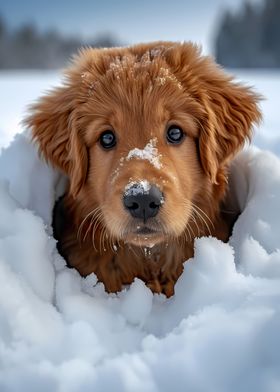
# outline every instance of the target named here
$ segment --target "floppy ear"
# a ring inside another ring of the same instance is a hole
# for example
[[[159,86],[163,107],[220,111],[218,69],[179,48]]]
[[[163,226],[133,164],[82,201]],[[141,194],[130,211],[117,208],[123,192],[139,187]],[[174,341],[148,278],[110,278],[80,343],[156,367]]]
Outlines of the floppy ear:
[[[252,128],[254,123],[259,123],[261,116],[257,103],[261,98],[250,89],[233,82],[227,76],[222,77],[220,69],[216,75],[209,73],[209,80],[205,87],[206,94],[201,98],[205,113],[204,117],[201,121],[201,128],[199,140],[199,146],[201,162],[205,172],[210,176],[212,183],[219,183],[218,179],[219,175],[219,168],[223,168],[227,163],[238,151],[244,144],[247,140],[250,141],[252,134]]]
[[[210,178],[213,183],[219,183],[219,179],[223,170],[221,170],[234,155],[251,137],[253,124],[260,122],[261,116],[257,104],[261,98],[250,89],[232,81],[232,78],[227,75],[214,61],[211,57],[201,56],[201,49],[194,44],[188,42],[180,44],[176,44],[172,46],[166,46],[165,58],[175,72],[188,95],[191,96],[200,107],[200,114],[198,120],[198,125],[200,129],[199,144],[200,157],[203,168]]]
[[[86,146],[82,139],[81,131],[78,126],[76,113],[78,105],[75,93],[75,89],[68,86],[64,86],[56,89],[47,95],[41,98],[38,103],[31,107],[31,113],[25,122],[32,130],[32,136],[39,146],[39,151],[44,157],[49,162],[69,176],[70,182],[70,192],[75,197],[78,193],[86,179],[88,163],[87,152]]]

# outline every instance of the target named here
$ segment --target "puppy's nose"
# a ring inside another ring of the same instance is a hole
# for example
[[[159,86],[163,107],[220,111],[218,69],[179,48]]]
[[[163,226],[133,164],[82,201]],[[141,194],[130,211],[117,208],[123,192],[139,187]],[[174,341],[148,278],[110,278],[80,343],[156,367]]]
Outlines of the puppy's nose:
[[[148,190],[141,186],[141,183],[136,183],[127,189],[125,193],[123,198],[123,202],[125,207],[130,213],[133,217],[141,219],[146,223],[148,218],[155,217],[158,213],[160,207],[164,201],[163,193],[159,189],[158,187],[154,185],[150,186]]]

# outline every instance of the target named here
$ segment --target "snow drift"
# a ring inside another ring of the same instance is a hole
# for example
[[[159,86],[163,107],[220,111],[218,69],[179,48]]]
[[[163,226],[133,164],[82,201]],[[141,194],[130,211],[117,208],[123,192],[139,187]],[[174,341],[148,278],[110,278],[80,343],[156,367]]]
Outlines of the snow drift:
[[[275,392],[280,390],[280,208],[280,160],[270,153],[252,149],[240,153],[232,166],[232,199],[243,211],[236,223],[229,243],[225,244],[214,238],[196,239],[194,258],[186,262],[183,273],[176,285],[174,298],[167,299],[162,295],[153,295],[140,279],[116,295],[106,293],[102,284],[97,282],[93,274],[84,279],[75,270],[67,268],[63,259],[58,255],[50,226],[52,210],[55,199],[61,192],[64,180],[61,175],[40,161],[27,135],[19,135],[0,155],[0,391],[112,391],[216,391],[258,391]]]

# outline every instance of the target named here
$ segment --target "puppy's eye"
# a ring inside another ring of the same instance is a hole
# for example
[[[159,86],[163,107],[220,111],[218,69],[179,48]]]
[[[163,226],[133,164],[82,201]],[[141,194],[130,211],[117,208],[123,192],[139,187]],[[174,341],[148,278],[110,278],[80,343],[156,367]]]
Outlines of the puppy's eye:
[[[177,126],[170,126],[167,131],[166,136],[167,141],[172,144],[180,144],[184,137],[184,134],[182,130]]]
[[[109,131],[109,130],[103,132],[100,137],[100,142],[101,146],[105,149],[109,149],[113,148],[116,144],[116,137],[113,131]]]

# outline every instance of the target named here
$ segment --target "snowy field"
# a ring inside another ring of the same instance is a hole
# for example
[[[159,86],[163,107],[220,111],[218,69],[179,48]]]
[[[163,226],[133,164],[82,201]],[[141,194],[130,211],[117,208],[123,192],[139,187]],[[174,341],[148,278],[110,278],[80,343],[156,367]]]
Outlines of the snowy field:
[[[267,98],[263,102],[264,120],[253,141],[260,149],[252,148],[240,154],[232,168],[235,200],[244,210],[236,223],[229,245],[212,238],[203,238],[196,241],[194,258],[185,263],[185,269],[176,286],[175,296],[167,300],[163,295],[153,295],[139,279],[117,295],[104,293],[103,284],[97,284],[94,274],[83,280],[77,272],[66,268],[63,259],[57,254],[50,227],[51,213],[55,198],[61,187],[59,175],[39,161],[35,151],[24,135],[19,136],[8,146],[16,133],[22,130],[19,124],[26,106],[45,90],[59,82],[57,73],[0,73],[0,146],[2,150],[0,157],[0,392],[34,392],[95,392],[120,391],[135,392],[236,392],[280,392],[280,382],[280,161],[275,155],[262,150],[271,150],[280,156],[280,73],[239,72],[237,76],[255,88]]]

